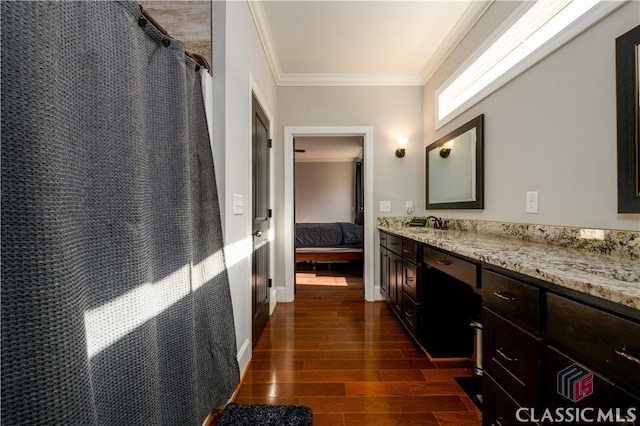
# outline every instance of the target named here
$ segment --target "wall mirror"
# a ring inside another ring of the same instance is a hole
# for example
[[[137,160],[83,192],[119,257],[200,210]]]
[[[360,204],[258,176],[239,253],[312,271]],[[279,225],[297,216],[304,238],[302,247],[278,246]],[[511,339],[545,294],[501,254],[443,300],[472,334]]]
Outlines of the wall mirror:
[[[639,25],[616,39],[616,74],[617,96],[617,144],[618,178],[618,213],[640,213],[640,27]]]
[[[483,123],[484,115],[480,115],[452,132],[433,143],[426,148],[426,210],[445,209],[484,209],[483,160]]]

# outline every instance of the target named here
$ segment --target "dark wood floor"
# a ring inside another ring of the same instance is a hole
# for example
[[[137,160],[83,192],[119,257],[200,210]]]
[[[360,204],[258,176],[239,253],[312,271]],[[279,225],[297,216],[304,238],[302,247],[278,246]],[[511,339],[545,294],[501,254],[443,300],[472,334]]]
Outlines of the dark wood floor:
[[[253,358],[234,402],[249,404],[303,404],[313,409],[314,425],[481,425],[481,414],[453,378],[472,375],[471,369],[461,362],[431,362],[410,340],[384,303],[368,303],[364,301],[364,290],[361,275],[336,267],[329,270],[324,266],[312,271],[297,274],[297,292],[295,302],[278,304],[254,350]]]

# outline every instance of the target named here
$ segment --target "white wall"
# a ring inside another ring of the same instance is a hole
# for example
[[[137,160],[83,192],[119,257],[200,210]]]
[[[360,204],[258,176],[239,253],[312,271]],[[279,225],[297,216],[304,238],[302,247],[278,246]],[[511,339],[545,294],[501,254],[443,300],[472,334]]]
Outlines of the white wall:
[[[297,162],[295,166],[295,214],[297,223],[316,223],[351,222],[353,218],[355,182],[355,164],[347,162]]]
[[[214,2],[213,21],[213,64],[215,88],[214,99],[215,125],[214,136],[214,155],[224,157],[224,166],[216,168],[219,187],[224,188],[220,195],[224,219],[225,251],[229,275],[241,372],[246,368],[251,356],[251,288],[250,284],[252,239],[251,220],[251,165],[250,142],[251,90],[257,91],[263,107],[270,119],[274,119],[277,98],[276,87],[247,2]],[[244,215],[233,215],[233,193],[244,195]]]
[[[510,2],[494,2],[485,15],[424,87],[424,117],[425,147],[481,113],[485,113],[485,211],[432,211],[428,213],[449,217],[514,222],[613,229],[640,230],[640,214],[617,214],[615,67],[615,38],[640,23],[640,2],[634,1],[624,6],[437,131],[434,127],[434,93],[442,83],[491,33],[518,4]],[[539,214],[525,214],[525,191],[539,191]],[[424,171],[418,190],[421,198],[416,212],[424,214]]]
[[[284,198],[284,153],[283,148],[284,126],[374,126],[373,140],[373,190],[374,206],[378,206],[380,200],[392,200],[392,212],[383,215],[396,216],[405,214],[405,200],[415,200],[418,179],[423,179],[424,152],[422,130],[422,88],[418,87],[278,87],[278,127],[275,133],[276,209],[276,286],[284,281],[284,217],[282,213],[286,203],[293,202]],[[396,139],[400,134],[409,138],[406,156],[401,159],[395,157]],[[376,209],[374,216],[380,216]],[[375,223],[366,225],[374,227]]]

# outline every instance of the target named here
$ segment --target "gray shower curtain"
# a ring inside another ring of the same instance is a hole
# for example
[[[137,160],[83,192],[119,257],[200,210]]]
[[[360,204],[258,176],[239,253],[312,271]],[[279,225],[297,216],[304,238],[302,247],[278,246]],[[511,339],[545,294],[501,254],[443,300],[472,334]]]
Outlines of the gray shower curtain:
[[[239,380],[234,324],[223,246],[216,186],[197,65],[185,56],[182,42],[168,38],[145,20],[135,2],[2,2],[1,185],[1,386],[2,424],[137,425],[200,425],[212,408],[229,399]]]

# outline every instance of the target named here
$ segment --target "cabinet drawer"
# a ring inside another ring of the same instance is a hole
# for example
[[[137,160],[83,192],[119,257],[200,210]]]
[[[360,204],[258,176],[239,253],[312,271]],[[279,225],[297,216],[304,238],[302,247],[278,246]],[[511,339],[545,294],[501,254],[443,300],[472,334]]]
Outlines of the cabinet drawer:
[[[414,337],[418,336],[417,331],[418,333],[418,304],[411,299],[405,295],[403,298],[403,313],[402,317],[406,327],[411,333]]]
[[[419,252],[418,248],[418,244],[414,242],[406,240],[402,240],[402,257],[414,263],[419,263],[419,258],[418,254]]]
[[[494,381],[490,375],[485,374],[483,377],[483,401],[482,403],[483,425],[498,426],[502,426],[521,425],[522,423],[516,417],[516,413],[520,406],[503,388]],[[524,413],[520,418],[528,418]]]
[[[429,265],[447,274],[452,276],[465,283],[475,288],[480,287],[477,278],[478,265],[435,249],[425,246],[423,249],[423,261]]]
[[[624,387],[629,389],[636,394],[640,394],[640,324],[592,307],[565,298],[548,292],[547,297],[547,328],[549,339],[558,346],[566,349],[568,353],[574,354],[591,367],[600,371]]]
[[[596,409],[601,408],[605,413],[614,408],[613,414],[616,410],[620,413],[619,420],[614,424],[635,424],[622,420],[627,416],[629,408],[640,407],[640,399],[626,392],[607,379],[594,372],[592,373],[589,368],[579,363],[567,355],[552,347],[547,347],[546,392],[547,398],[545,406],[554,412],[558,408],[587,408]],[[613,421],[606,423],[613,425]],[[635,415],[639,415],[636,410]]]
[[[482,288],[483,302],[492,307],[495,311],[509,319],[538,331],[540,327],[540,293],[538,288],[530,285],[487,270],[482,270]]]
[[[403,265],[403,284],[402,282],[403,290],[415,301],[419,301],[419,286],[418,267],[404,260]]]
[[[387,247],[387,237],[389,235],[383,232],[380,232],[380,245],[384,247]]]
[[[491,310],[483,308],[483,352],[484,368],[521,402],[527,406],[532,407],[537,405],[539,396],[541,371],[540,367],[542,346],[542,340],[492,312]]]
[[[399,237],[392,235],[388,234],[387,237],[387,248],[395,253],[399,255],[402,255],[402,239]]]

